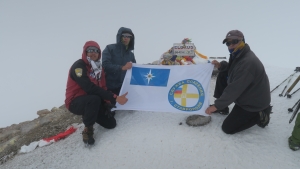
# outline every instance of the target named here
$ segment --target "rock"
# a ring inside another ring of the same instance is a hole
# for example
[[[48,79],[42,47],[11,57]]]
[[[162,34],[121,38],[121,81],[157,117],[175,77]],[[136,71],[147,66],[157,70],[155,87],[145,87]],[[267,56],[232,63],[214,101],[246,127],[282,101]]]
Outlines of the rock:
[[[13,137],[20,134],[20,130],[14,129],[10,129],[12,130],[8,130],[4,131],[4,130],[0,132],[0,143],[6,142],[7,141]]]
[[[55,107],[54,106],[51,110],[51,112],[55,112],[61,110],[59,108]]]
[[[208,124],[211,120],[211,116],[194,115],[193,115],[192,115],[188,117],[186,121],[186,125],[187,124],[190,126],[202,126]]]
[[[37,120],[32,120],[34,121],[28,121],[20,123],[21,124],[20,127],[21,133],[26,133],[35,128],[39,126],[39,122],[38,124]]]
[[[39,117],[31,121],[28,121],[17,124],[14,124],[5,128],[0,128],[0,164],[5,162],[17,153],[23,145],[28,145],[32,142],[41,140],[41,139],[50,137],[54,136],[59,133],[64,131],[70,126],[75,123],[82,123],[81,116],[75,115],[69,112],[64,104],[58,108],[56,107],[52,108],[51,111],[44,109],[37,112]]]
[[[67,112],[72,113],[70,112],[69,111],[66,107],[64,103],[63,105],[59,107],[59,109],[64,111]]]
[[[16,136],[3,143],[1,143],[0,148],[0,152],[3,152],[10,147],[15,147],[16,143],[19,138],[19,136]]]
[[[16,154],[13,152],[8,155],[3,156],[0,160],[0,164],[2,164],[14,156]]]
[[[45,109],[37,111],[37,115],[42,116],[47,115],[45,114],[51,113],[48,109]]]

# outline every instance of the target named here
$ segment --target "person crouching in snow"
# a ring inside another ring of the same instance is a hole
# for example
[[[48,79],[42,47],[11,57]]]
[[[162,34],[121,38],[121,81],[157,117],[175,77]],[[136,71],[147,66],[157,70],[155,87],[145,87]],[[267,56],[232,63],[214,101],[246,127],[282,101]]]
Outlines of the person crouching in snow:
[[[259,126],[263,128],[269,124],[270,115],[272,108],[270,104],[271,100],[269,80],[263,65],[256,55],[253,53],[248,44],[245,43],[245,39],[243,33],[238,30],[232,30],[227,33],[225,38],[223,41],[223,45],[225,42],[230,54],[229,63],[225,61],[219,62],[215,60],[211,61],[213,65],[220,70],[216,83],[216,86],[214,96],[216,99],[213,105],[207,108],[205,112],[208,114],[212,114],[214,112],[220,112],[227,115],[229,112],[229,105],[234,102],[235,104],[232,110],[222,124],[222,130],[227,134],[233,134],[249,128],[257,124]]]
[[[127,93],[120,96],[118,96],[107,90],[106,86],[105,75],[100,61],[101,55],[101,51],[100,47],[97,42],[93,41],[89,41],[85,43],[83,48],[82,59],[77,60],[71,67],[69,71],[67,82],[65,105],[70,112],[77,115],[82,115],[82,119],[85,127],[82,133],[83,137],[83,142],[86,144],[93,145],[95,141],[93,135],[93,126],[96,122],[103,127],[109,129],[115,128],[116,124],[116,121],[111,112],[112,106],[113,108],[116,102],[122,105],[126,103],[128,99],[126,97]]]

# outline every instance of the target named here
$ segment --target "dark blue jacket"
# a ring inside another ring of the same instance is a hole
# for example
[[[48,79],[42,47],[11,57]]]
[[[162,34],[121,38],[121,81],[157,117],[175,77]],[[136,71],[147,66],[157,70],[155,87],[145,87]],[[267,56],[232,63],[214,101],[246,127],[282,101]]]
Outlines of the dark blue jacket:
[[[116,44],[113,44],[107,45],[102,54],[102,65],[103,65],[106,76],[106,85],[108,89],[116,89],[121,87],[126,73],[126,69],[125,71],[122,70],[122,66],[123,66],[128,62],[136,63],[135,57],[133,52],[134,48],[134,38],[135,40],[134,34],[133,34],[131,29],[123,27],[121,27],[118,31],[116,38]],[[122,33],[128,33],[132,34],[132,37],[128,46],[128,49],[126,49],[126,46],[122,43],[121,38]]]

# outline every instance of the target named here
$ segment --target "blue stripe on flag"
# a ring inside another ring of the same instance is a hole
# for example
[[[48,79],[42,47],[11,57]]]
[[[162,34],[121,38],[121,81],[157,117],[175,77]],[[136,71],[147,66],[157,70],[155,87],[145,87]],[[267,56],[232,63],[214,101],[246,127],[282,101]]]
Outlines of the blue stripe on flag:
[[[132,85],[152,86],[162,86],[166,87],[168,82],[170,71],[170,69],[158,69],[148,68],[132,67],[132,73],[130,83]]]

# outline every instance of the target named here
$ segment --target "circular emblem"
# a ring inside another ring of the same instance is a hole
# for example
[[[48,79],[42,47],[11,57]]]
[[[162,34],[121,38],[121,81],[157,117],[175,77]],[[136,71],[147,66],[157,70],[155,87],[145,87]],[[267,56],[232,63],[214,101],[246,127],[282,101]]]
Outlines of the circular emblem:
[[[175,108],[182,111],[197,111],[201,109],[202,108],[205,97],[204,91],[202,85],[197,80],[191,79],[187,79],[178,82],[172,86],[168,94],[168,100],[171,105]]]

